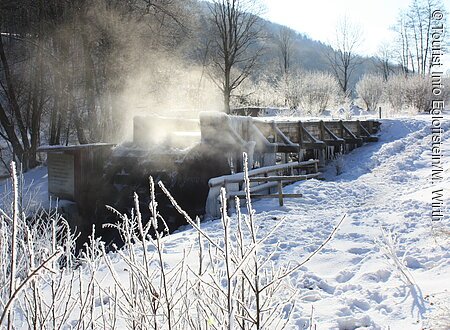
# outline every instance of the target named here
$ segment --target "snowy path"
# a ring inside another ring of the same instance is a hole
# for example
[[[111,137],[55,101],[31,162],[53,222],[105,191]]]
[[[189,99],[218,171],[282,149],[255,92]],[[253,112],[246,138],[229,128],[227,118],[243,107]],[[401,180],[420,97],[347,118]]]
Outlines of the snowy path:
[[[279,243],[279,252],[273,256],[274,260],[299,262],[321,244],[328,236],[343,215],[347,217],[333,240],[310,262],[292,277],[292,284],[300,290],[300,309],[294,316],[296,328],[302,328],[309,318],[313,306],[318,329],[353,329],[357,328],[388,329],[421,329],[424,325],[423,320],[431,310],[431,317],[438,314],[436,305],[449,297],[450,284],[446,280],[450,273],[450,253],[448,249],[448,237],[433,234],[431,219],[431,179],[430,136],[429,123],[424,119],[387,120],[383,122],[380,142],[366,145],[345,156],[345,166],[341,175],[335,176],[335,168],[331,164],[326,173],[327,181],[312,180],[287,187],[286,192],[303,193],[305,198],[287,200],[284,207],[279,207],[276,200],[254,202],[262,232],[265,227],[271,228],[280,218],[286,218],[286,222],[263,248],[269,252],[275,244]],[[381,227],[398,238],[394,249],[398,258],[402,258],[418,287],[413,291],[405,278],[381,249],[381,243],[377,243],[381,235]],[[206,223],[206,228],[212,235],[220,229],[219,221]],[[446,170],[444,176],[448,188],[449,150],[446,146],[445,162]],[[450,126],[448,120],[444,127],[446,141],[450,140]],[[429,295],[434,308],[422,299]],[[190,235],[186,232],[174,235]],[[448,203],[448,190],[445,194]]]
[[[398,235],[399,243],[396,249],[399,257],[405,256],[406,264],[425,294],[432,294],[450,287],[444,278],[449,275],[450,253],[436,244],[432,237],[430,214],[430,200],[431,176],[429,152],[430,146],[428,122],[411,120],[402,122],[384,121],[381,141],[373,145],[367,145],[346,156],[344,172],[332,181],[323,182],[311,181],[297,186],[292,190],[305,193],[306,199],[286,203],[287,228],[280,230],[292,233],[286,237],[294,247],[311,246],[311,250],[330,233],[334,225],[343,214],[347,214],[347,218],[333,241],[297,277],[297,286],[310,289],[304,296],[314,305],[319,327],[355,328],[363,326],[376,328],[390,326],[394,329],[411,329],[423,316],[424,308],[415,302],[399,271],[389,263],[374,240],[381,235],[381,226]],[[450,138],[447,122],[446,141]],[[330,180],[333,173],[327,173]],[[331,165],[329,172],[335,169]],[[292,257],[297,258],[297,252]]]

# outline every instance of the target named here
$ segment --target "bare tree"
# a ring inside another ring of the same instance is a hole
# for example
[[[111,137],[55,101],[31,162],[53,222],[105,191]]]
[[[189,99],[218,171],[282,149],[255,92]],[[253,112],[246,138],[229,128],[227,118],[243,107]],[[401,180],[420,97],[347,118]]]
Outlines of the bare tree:
[[[397,41],[396,39],[397,47],[396,46],[397,53],[397,57],[402,69],[402,73],[407,76],[410,66],[410,43],[408,31],[404,12],[401,12],[397,20],[397,22],[393,29],[397,34]]]
[[[393,66],[391,62],[393,57],[393,53],[391,48],[389,44],[385,42],[383,42],[379,47],[377,53],[375,57],[375,65],[381,73],[382,77],[383,77],[384,81],[387,81],[390,75],[394,71]]]
[[[181,48],[184,42],[189,43],[188,34],[193,18],[189,16],[191,0],[162,0],[158,1],[138,0],[123,1],[117,0],[73,0],[69,1],[51,0],[46,1],[16,0],[1,0],[0,8],[0,136],[7,144],[12,158],[23,165],[24,171],[37,165],[36,151],[41,142],[50,144],[87,143],[105,141],[117,141],[121,136],[125,116],[124,107],[120,102],[123,91],[132,74],[146,66],[143,62],[148,61],[148,49],[152,52],[171,53]],[[131,36],[130,31],[136,31]]]
[[[279,52],[280,58],[280,66],[283,74],[288,74],[291,64],[291,58],[292,56],[295,33],[292,29],[284,26],[280,26],[277,36],[275,41]]]
[[[413,0],[407,10],[401,12],[394,29],[397,34],[397,40],[399,55],[399,61],[403,67],[403,71],[405,75],[410,72],[425,75],[430,71],[430,60],[432,48],[432,25],[445,24],[445,20],[437,22],[432,13],[437,9],[442,9],[444,4],[439,0]]]
[[[348,96],[351,92],[349,88],[349,82],[356,67],[359,63],[356,52],[362,41],[362,32],[359,26],[356,25],[349,21],[348,17],[343,17],[338,23],[336,27],[336,39],[332,45],[332,49],[326,54],[333,73],[337,79],[344,95]]]
[[[287,92],[289,81],[289,76],[291,64],[291,59],[293,51],[293,45],[295,34],[293,30],[285,26],[281,26],[276,37],[275,42],[277,46],[279,52],[280,60],[280,66],[282,78],[284,80],[284,84],[286,88],[284,105],[287,106],[288,104],[288,97]]]
[[[255,14],[259,8],[257,0],[215,0],[208,5],[211,13],[212,25],[214,30],[211,34],[213,39],[211,45],[210,53],[213,71],[211,77],[223,93],[225,113],[230,113],[230,98],[233,91],[250,75],[256,64],[258,58],[261,52],[261,48],[256,44],[260,36],[260,31],[259,17]]]
[[[0,130],[0,136],[10,143],[14,157],[22,163],[25,169],[29,167],[34,167],[36,162],[35,153],[39,139],[39,127],[29,127],[27,118],[24,114],[21,108],[20,100],[18,91],[17,80],[11,68],[10,60],[7,56],[6,52],[6,48],[4,44],[4,37],[0,34],[0,64],[1,72],[4,78],[4,82],[0,80],[1,84],[0,97],[0,123],[4,133]],[[29,113],[33,119],[40,120],[41,110],[31,105],[37,105],[36,104],[29,104]]]

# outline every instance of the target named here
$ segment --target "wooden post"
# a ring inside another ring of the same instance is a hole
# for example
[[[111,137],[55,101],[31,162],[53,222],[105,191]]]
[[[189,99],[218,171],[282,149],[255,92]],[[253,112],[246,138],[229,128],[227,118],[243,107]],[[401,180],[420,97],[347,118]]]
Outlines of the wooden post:
[[[280,179],[278,182],[278,192],[279,202],[279,206],[283,206],[283,195],[282,186],[282,182]]]
[[[303,160],[301,156],[302,156],[303,142],[303,128],[302,123],[300,120],[297,124],[297,125],[298,143],[300,147],[299,151],[298,152],[298,160],[299,162]]]
[[[325,140],[324,125],[324,123],[322,119],[319,124],[320,132],[320,140],[323,141]]]
[[[298,140],[301,148],[303,145],[303,125],[301,121],[298,122],[298,128],[297,126],[298,132]]]
[[[276,125],[275,121],[272,121],[271,123],[271,127],[274,138],[274,141],[272,142],[277,143],[277,135],[276,128],[275,130]]]
[[[382,119],[382,114],[381,105],[379,108],[379,119]]]

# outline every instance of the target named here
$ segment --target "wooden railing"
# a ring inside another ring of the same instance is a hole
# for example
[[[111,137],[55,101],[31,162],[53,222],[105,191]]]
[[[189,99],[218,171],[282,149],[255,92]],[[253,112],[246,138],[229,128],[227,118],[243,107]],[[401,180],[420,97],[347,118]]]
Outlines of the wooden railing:
[[[298,162],[269,166],[251,170],[248,173],[250,184],[250,196],[256,198],[278,198],[280,207],[284,205],[284,198],[295,198],[302,197],[302,194],[288,194],[283,192],[283,184],[320,177],[320,173],[318,170],[318,160],[307,160],[309,161]],[[206,208],[206,214],[210,216],[215,217],[219,215],[220,205],[219,200],[220,188],[225,187],[228,199],[232,199],[236,196],[243,198],[247,197],[246,196],[244,178],[244,172],[213,178],[209,180],[209,186],[210,188]]]

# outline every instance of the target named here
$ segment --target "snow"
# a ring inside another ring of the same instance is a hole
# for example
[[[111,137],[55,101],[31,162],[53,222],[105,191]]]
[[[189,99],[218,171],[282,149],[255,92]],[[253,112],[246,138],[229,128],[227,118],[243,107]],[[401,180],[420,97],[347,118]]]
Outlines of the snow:
[[[320,246],[330,234],[338,221],[346,214],[345,220],[332,240],[310,261],[290,276],[289,280],[299,293],[290,328],[301,329],[308,325],[313,307],[314,311],[314,323],[320,329],[423,329],[443,321],[450,302],[450,252],[448,248],[450,227],[448,212],[440,223],[431,223],[431,193],[437,186],[431,183],[431,140],[430,119],[427,115],[410,118],[384,119],[382,123],[379,142],[367,144],[343,156],[342,174],[336,175],[337,162],[329,165],[324,173],[326,181],[310,180],[297,183],[286,187],[286,193],[303,193],[302,199],[286,199],[283,207],[278,206],[278,200],[253,200],[260,234],[270,229],[282,219],[286,219],[276,233],[260,247],[260,252],[268,254],[279,246],[271,258],[277,266],[288,262],[299,263]],[[193,268],[196,263],[196,233],[193,229],[185,228],[164,239],[167,262],[173,264],[182,258],[184,251],[191,251],[187,258]],[[444,188],[445,205],[449,204],[449,183],[450,151],[447,144],[450,139],[450,115],[446,114],[442,122],[444,144],[443,149],[444,178],[439,186]],[[27,173],[26,182],[35,182],[33,187],[41,197],[46,189],[46,169],[41,167]],[[221,232],[221,221],[211,220],[203,223],[201,227],[216,239]],[[122,260],[114,264],[121,278],[127,278]],[[106,275],[100,274],[104,282],[113,281]],[[394,256],[385,252],[391,246]],[[107,273],[107,267],[101,266],[102,272]],[[396,259],[400,260],[400,267],[394,263]],[[450,323],[444,323],[442,330],[448,327]],[[111,254],[112,261],[118,256]],[[391,245],[385,242],[392,238]],[[401,272],[406,271],[407,277]]]
[[[48,178],[47,167],[44,166],[40,166],[29,171],[22,175],[19,181],[23,188],[23,202],[22,200],[23,210],[28,214],[30,214],[42,207],[46,208],[50,204],[48,193]],[[0,180],[0,209],[8,209],[9,210],[12,199],[11,193],[12,185],[11,180],[9,179]]]
[[[258,121],[270,122],[275,120],[278,121],[315,121],[322,120],[326,121],[343,120],[349,120],[353,119],[366,120],[374,119],[378,120],[380,114],[376,111],[367,111],[353,104],[348,110],[341,108],[338,110],[325,110],[319,115],[303,114],[301,111],[297,110],[278,108],[270,108],[266,110],[262,116],[257,117]]]
[[[343,173],[337,177],[333,162],[329,165],[325,174],[327,181],[311,180],[286,187],[286,193],[302,193],[305,198],[286,200],[284,207],[279,207],[276,200],[254,201],[253,205],[256,210],[261,232],[283,218],[287,219],[275,235],[261,249],[269,252],[278,242],[280,250],[273,256],[277,263],[301,261],[326,239],[339,219],[346,213],[346,219],[333,240],[316,256],[289,279],[300,292],[299,309],[295,314],[292,328],[296,329],[304,326],[310,316],[311,306],[314,306],[315,322],[320,329],[353,329],[357,328],[376,329],[422,329],[438,312],[434,306],[450,298],[448,277],[450,273],[450,258],[448,234],[437,234],[435,229],[443,226],[449,230],[449,219],[448,215],[438,224],[431,224],[431,191],[437,188],[431,184],[431,136],[429,116],[410,118],[382,120],[380,142],[367,144],[344,156]],[[417,285],[417,291],[409,285],[390,257],[383,252],[382,229],[396,237],[394,249],[398,258],[402,260]],[[167,240],[176,245],[173,251],[182,251],[188,238],[192,239],[194,232],[187,230],[173,235]],[[444,186],[445,205],[449,203],[449,182],[448,175],[450,160],[450,148],[444,148],[443,161],[445,165]],[[219,220],[204,223],[204,227],[213,236],[221,230]],[[444,141],[450,140],[450,118],[447,114],[443,122]]]
[[[60,151],[73,150],[77,150],[87,148],[110,146],[114,146],[116,144],[106,143],[91,143],[89,144],[69,145],[43,145],[39,147],[38,151],[42,152],[51,151]]]

